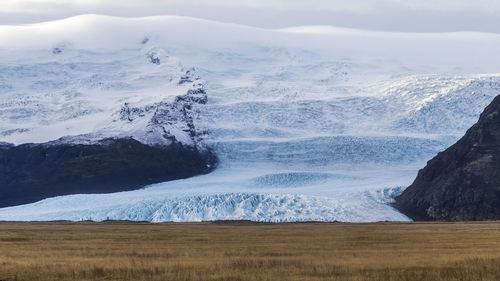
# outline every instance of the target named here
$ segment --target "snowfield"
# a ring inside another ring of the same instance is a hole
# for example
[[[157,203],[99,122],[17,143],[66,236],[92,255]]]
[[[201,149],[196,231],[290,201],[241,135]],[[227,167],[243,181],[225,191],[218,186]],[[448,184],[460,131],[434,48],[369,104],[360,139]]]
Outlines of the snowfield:
[[[138,109],[170,101],[192,89],[204,88],[208,96],[208,104],[194,104],[191,112],[194,124],[203,139],[193,139],[186,134],[183,121],[173,122],[165,129],[178,140],[188,145],[204,144],[213,148],[221,161],[217,171],[207,175],[152,185],[140,190],[110,194],[61,196],[26,205],[0,209],[0,220],[101,220],[194,221],[232,219],[248,219],[258,221],[405,221],[409,219],[390,206],[391,199],[412,182],[418,171],[433,156],[458,140],[477,119],[482,110],[500,91],[500,35],[468,32],[435,34],[373,32],[322,26],[297,27],[278,30],[269,30],[183,17],[169,16],[128,19],[93,15],[85,15],[54,22],[22,26],[0,26],[0,141],[13,143],[44,142],[68,136],[70,141],[80,141],[70,136],[129,136],[148,144],[163,144],[166,140],[148,125],[152,117],[147,114],[133,122],[121,122],[119,116],[125,103]]]

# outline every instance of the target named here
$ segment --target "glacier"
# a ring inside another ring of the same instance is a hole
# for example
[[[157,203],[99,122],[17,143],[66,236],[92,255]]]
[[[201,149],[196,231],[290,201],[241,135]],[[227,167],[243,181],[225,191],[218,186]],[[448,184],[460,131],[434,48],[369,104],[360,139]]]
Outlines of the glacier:
[[[390,206],[393,198],[409,185],[428,159],[455,142],[477,119],[481,110],[500,92],[499,57],[500,35],[483,33],[386,33],[330,27],[301,27],[273,30],[174,16],[165,16],[129,19],[94,15],[85,15],[59,21],[23,26],[0,26],[0,79],[0,128],[1,141],[17,143],[38,142],[90,133],[96,135],[130,135],[145,143],[161,143],[162,139],[144,132],[149,117],[132,125],[118,122],[116,109],[127,103],[137,108],[145,108],[162,100],[172,101],[179,93],[202,87],[209,97],[205,104],[194,103],[191,115],[193,123],[203,138],[203,143],[214,150],[220,161],[219,167],[211,174],[151,185],[139,190],[107,194],[83,194],[54,197],[30,204],[0,209],[0,220],[80,220],[195,221],[244,219],[275,222],[306,221],[337,221],[360,222],[410,220]],[[183,135],[182,124],[175,124],[168,130],[185,143],[199,143]],[[191,83],[179,83],[189,70]]]

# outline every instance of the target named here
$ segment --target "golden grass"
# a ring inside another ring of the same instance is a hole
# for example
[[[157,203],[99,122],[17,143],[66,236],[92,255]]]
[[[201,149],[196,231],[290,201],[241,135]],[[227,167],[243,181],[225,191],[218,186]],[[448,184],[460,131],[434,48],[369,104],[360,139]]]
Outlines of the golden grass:
[[[222,280],[343,280],[392,280],[452,281],[500,280],[500,222],[460,223],[387,223],[365,224],[321,223],[273,224],[234,223],[230,224],[202,223],[157,224],[117,222],[103,223],[14,223],[0,223],[0,280]]]

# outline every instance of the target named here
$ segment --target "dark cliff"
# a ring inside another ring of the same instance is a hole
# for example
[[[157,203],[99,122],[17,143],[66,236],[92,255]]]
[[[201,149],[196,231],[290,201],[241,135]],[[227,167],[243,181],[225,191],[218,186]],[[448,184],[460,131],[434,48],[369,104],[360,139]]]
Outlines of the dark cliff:
[[[107,139],[91,144],[74,144],[57,142],[37,144],[25,144],[16,146],[0,142],[0,207],[10,206],[34,202],[45,198],[62,195],[82,193],[104,193],[122,191],[140,188],[146,185],[159,182],[184,178],[213,171],[217,163],[217,157],[209,150],[204,151],[174,142],[168,146],[151,146],[143,144],[131,138],[125,139]]]
[[[497,96],[481,115],[478,122],[470,128],[458,142],[436,156],[427,163],[426,167],[420,170],[415,180],[396,200],[395,207],[403,213],[416,220],[500,220],[500,96]]]

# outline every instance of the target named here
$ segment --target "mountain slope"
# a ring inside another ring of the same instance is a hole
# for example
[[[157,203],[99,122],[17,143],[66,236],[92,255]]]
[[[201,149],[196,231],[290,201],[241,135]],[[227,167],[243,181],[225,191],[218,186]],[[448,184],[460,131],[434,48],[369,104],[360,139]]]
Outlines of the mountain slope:
[[[488,105],[481,115],[478,122],[472,126],[458,142],[436,156],[427,163],[426,167],[420,170],[416,179],[396,200],[395,206],[402,212],[415,219],[426,220],[500,220],[500,94]]]
[[[127,49],[116,52],[79,50],[60,43],[51,49],[34,52],[35,59],[28,61],[21,60],[0,65],[0,134],[2,141],[16,143],[2,145],[0,149],[0,207],[31,203],[50,197],[70,194],[115,192],[140,188],[150,184],[202,174],[212,171],[217,163],[216,157],[202,141],[202,133],[196,130],[193,119],[193,106],[207,104],[207,94],[203,88],[203,82],[193,69],[184,69],[177,58],[167,55],[163,49],[148,43],[149,39],[145,38]]]
[[[2,68],[0,74],[1,99],[14,102],[6,102],[0,124],[6,134],[1,140],[18,144],[49,141],[67,136],[77,143],[75,136],[128,136],[151,146],[168,140],[159,132],[168,131],[186,147],[193,142],[200,150],[209,146],[220,161],[217,169],[209,174],[151,185],[139,190],[115,193],[60,196],[25,205],[0,209],[0,219],[18,220],[83,219],[103,220],[107,218],[158,221],[188,221],[226,219],[249,219],[261,221],[332,220],[350,221],[410,220],[388,204],[396,194],[411,183],[420,167],[430,158],[453,143],[476,121],[479,114],[500,89],[500,76],[496,74],[500,60],[496,50],[500,47],[500,35],[473,33],[426,34],[386,33],[313,27],[309,29],[269,30],[182,17],[168,16],[131,19],[86,15],[60,21],[20,27],[0,27]],[[188,104],[192,107],[183,114],[164,114],[162,120],[178,120],[158,127],[151,107],[179,113],[179,107],[162,106],[175,104],[175,97],[200,88],[199,82],[207,98]],[[62,89],[74,89],[80,94],[68,95]],[[191,120],[197,134],[191,137]],[[74,117],[67,112],[81,112]]]

